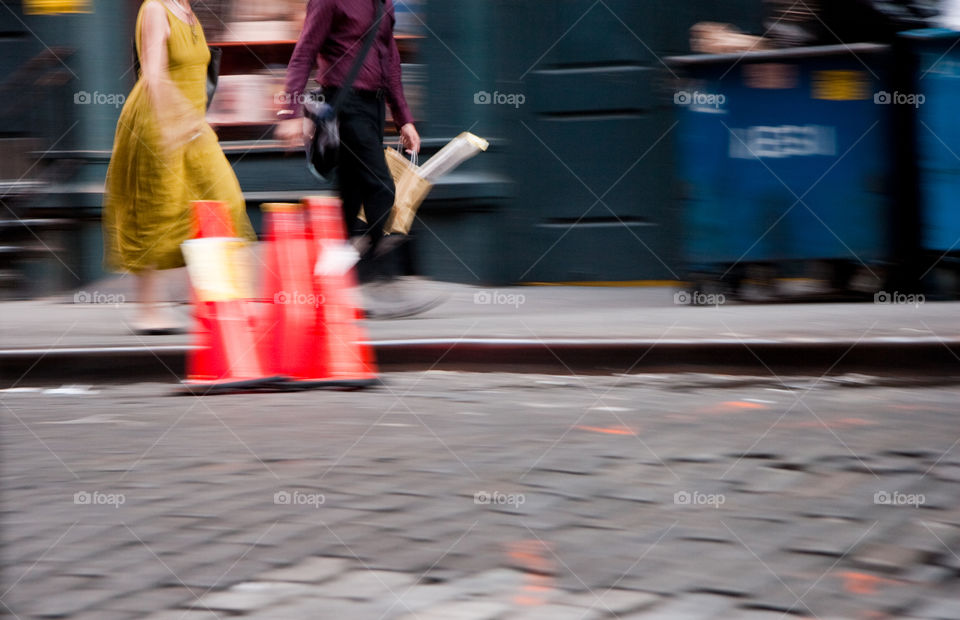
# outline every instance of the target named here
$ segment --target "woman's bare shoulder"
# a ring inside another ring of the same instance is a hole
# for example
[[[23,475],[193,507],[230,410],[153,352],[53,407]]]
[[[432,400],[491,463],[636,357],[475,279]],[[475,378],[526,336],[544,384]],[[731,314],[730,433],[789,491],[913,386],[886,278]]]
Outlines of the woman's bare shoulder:
[[[155,19],[159,17],[166,18],[166,10],[163,4],[160,0],[145,0],[140,7],[140,13],[145,17],[149,16]]]
[[[147,0],[141,5],[139,22],[140,21],[142,29],[146,30],[155,29],[162,29],[165,33],[169,26],[165,7],[160,0]]]

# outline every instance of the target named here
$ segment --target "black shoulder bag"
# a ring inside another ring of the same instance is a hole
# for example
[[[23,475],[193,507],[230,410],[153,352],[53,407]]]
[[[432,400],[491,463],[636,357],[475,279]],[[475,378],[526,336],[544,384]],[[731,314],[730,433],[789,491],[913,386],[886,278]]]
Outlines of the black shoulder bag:
[[[366,36],[361,50],[354,62],[346,78],[339,88],[332,103],[326,102],[321,89],[312,90],[304,100],[304,117],[313,123],[314,127],[313,133],[306,142],[307,167],[313,174],[325,180],[337,166],[339,159],[340,141],[338,115],[369,52],[379,31],[384,15],[383,0],[373,0],[376,7],[376,17]]]

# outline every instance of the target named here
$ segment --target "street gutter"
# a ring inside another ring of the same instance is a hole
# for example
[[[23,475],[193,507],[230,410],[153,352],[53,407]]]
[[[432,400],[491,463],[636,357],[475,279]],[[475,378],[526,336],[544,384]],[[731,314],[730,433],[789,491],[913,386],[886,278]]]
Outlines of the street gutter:
[[[960,341],[932,337],[902,338],[891,337],[854,340],[806,339],[540,339],[424,339],[372,341],[380,369],[385,372],[428,370],[568,374],[672,373],[693,372],[745,375],[798,375],[817,376],[853,373],[888,376],[960,376]],[[147,346],[33,348],[0,350],[0,388],[42,383],[69,383],[73,382],[126,383],[137,381],[177,381],[184,375],[186,357],[192,347],[185,345]]]

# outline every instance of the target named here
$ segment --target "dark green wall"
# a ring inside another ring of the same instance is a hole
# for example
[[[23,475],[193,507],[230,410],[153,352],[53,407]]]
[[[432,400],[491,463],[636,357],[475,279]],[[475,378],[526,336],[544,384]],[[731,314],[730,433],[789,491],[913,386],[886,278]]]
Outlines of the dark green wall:
[[[24,15],[21,2],[7,2],[0,10],[0,78],[4,85],[29,94],[30,105],[2,118],[4,131],[19,127],[41,135],[48,144],[59,150],[109,150],[120,108],[116,105],[79,103],[76,97],[79,92],[125,97],[135,80],[131,67],[131,36],[138,3],[127,0],[93,0],[91,13],[41,15]],[[20,71],[30,62],[29,71]]]
[[[427,23],[431,30],[424,57],[429,71],[428,134],[439,137],[467,129],[498,142],[499,148],[477,159],[476,166],[514,181],[512,198],[492,207],[485,217],[472,217],[470,230],[442,225],[457,217],[456,204],[424,213],[424,220],[450,231],[442,243],[428,238],[428,262],[443,277],[470,281],[473,276],[451,256],[459,238],[487,239],[490,246],[470,253],[481,258],[472,271],[494,282],[673,279],[679,243],[673,177],[673,122],[671,74],[659,58],[688,51],[689,26],[704,20],[733,22],[746,31],[759,32],[760,0],[717,2],[609,0],[562,0],[547,3],[528,0],[494,0],[457,4],[436,0],[427,4]],[[478,91],[524,96],[523,106],[476,105],[473,98]]]

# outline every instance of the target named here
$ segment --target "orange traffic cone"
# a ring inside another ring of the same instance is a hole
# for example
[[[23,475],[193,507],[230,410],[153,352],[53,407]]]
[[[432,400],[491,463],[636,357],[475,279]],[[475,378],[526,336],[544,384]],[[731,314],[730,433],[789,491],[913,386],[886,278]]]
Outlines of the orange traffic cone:
[[[306,207],[309,232],[313,244],[314,256],[312,263],[314,288],[324,301],[320,315],[325,328],[318,334],[323,340],[320,348],[325,355],[318,363],[316,372],[323,372],[328,379],[344,385],[361,386],[379,383],[373,350],[366,333],[358,321],[362,317],[353,268],[357,254],[347,240],[340,199],[333,196],[306,197],[303,202]]]
[[[263,316],[262,341],[268,368],[273,372],[297,379],[308,374],[319,354],[317,350],[317,330],[323,327],[316,320],[317,309],[322,301],[315,295],[310,274],[311,244],[307,237],[303,212],[300,204],[286,203],[270,203],[260,207],[265,213],[264,279],[262,296],[269,305]]]
[[[296,389],[331,387],[362,387],[376,382],[376,376],[361,363],[362,372],[344,372],[342,360],[344,356],[338,341],[346,336],[351,343],[355,335],[333,333],[339,326],[329,322],[330,301],[339,299],[335,294],[328,300],[329,290],[318,288],[313,272],[318,247],[311,228],[309,232],[303,208],[300,204],[269,204],[262,207],[266,212],[266,240],[264,258],[265,273],[263,295],[271,304],[264,318],[264,355],[270,371],[290,377],[285,387]]]
[[[212,201],[194,201],[193,205],[196,239],[184,243],[184,252],[188,259],[188,269],[191,277],[195,323],[193,333],[194,346],[187,358],[187,379],[182,383],[189,393],[203,394],[214,392],[253,389],[270,387],[282,381],[283,377],[266,375],[251,323],[249,295],[231,270],[245,243],[236,239],[232,223],[224,203]]]
[[[194,218],[194,238],[207,238],[220,237],[235,238],[236,234],[233,223],[225,204],[219,201],[195,201],[191,202]]]
[[[193,333],[194,346],[187,360],[187,377],[208,376],[206,370],[214,365],[213,341],[212,331],[207,328],[211,320],[207,313],[207,305],[200,303],[191,287],[191,304],[195,319]],[[232,222],[229,218],[223,203],[216,201],[191,201],[194,239],[220,237],[232,238],[236,236]]]

